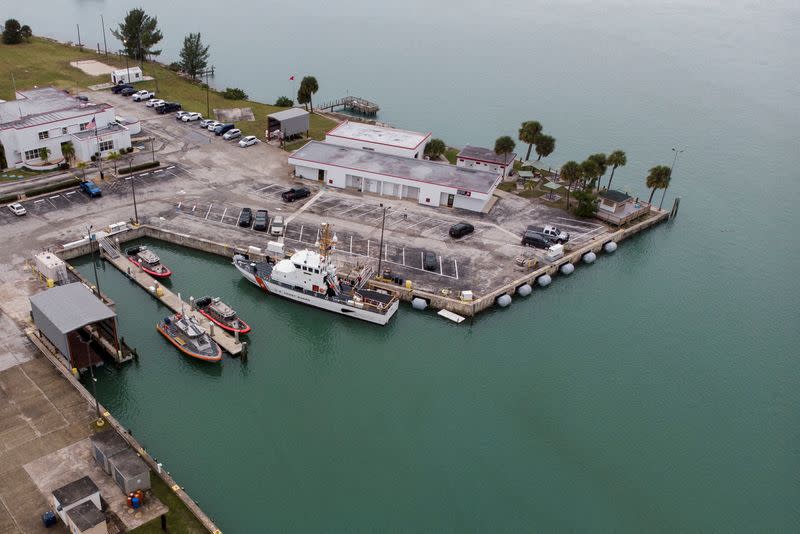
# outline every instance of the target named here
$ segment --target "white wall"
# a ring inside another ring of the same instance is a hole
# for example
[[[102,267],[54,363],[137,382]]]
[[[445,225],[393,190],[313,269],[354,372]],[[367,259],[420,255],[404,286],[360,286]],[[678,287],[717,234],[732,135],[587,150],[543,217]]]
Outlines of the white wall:
[[[325,142],[339,146],[361,149],[371,150],[375,152],[386,154],[390,154],[413,159],[417,153],[418,155],[417,159],[423,159],[423,153],[427,140],[418,147],[414,149],[408,149],[400,147],[392,146],[365,141],[343,138],[332,135],[330,136],[326,135]]]
[[[508,176],[510,169],[513,168],[513,163],[507,166],[504,166],[497,164],[482,162],[474,160],[461,158],[457,158],[457,167],[473,168],[479,170],[500,174],[502,173],[504,178]]]

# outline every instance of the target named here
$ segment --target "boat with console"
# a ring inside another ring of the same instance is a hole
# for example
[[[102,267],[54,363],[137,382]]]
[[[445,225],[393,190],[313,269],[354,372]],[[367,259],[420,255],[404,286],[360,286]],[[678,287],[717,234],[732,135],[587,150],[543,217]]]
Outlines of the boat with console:
[[[161,320],[156,326],[157,330],[179,350],[186,355],[201,360],[211,362],[219,362],[222,358],[222,349],[205,331],[195,318],[181,313],[177,313]]]
[[[171,270],[161,263],[160,258],[152,251],[144,245],[128,248],[125,252],[128,259],[133,263],[141,268],[145,272],[156,278],[166,278],[173,274]]]
[[[239,317],[235,310],[225,303],[219,298],[213,298],[209,296],[205,296],[195,301],[194,303],[200,313],[219,326],[224,329],[231,332],[243,334],[250,332],[251,328],[246,322]]]

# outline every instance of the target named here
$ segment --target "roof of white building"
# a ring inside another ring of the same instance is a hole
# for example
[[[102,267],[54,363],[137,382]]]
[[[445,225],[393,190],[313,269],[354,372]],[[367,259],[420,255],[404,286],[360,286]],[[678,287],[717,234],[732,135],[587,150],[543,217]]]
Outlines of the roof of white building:
[[[98,113],[110,108],[109,104],[86,102],[79,100],[65,91],[51,87],[45,87],[22,91],[18,91],[16,100],[0,103],[0,129],[15,128],[19,129]]]
[[[345,121],[326,134],[326,136],[330,136],[407,149],[412,150],[416,148],[430,136],[430,132],[425,134],[417,132],[409,131],[357,122]]]
[[[340,146],[323,142],[311,141],[290,155],[289,163],[302,166],[307,162],[334,166],[408,180],[422,182],[435,185],[488,194],[492,191],[499,176],[494,173],[425,160],[405,157]]]
[[[268,117],[276,120],[281,121],[289,119],[296,117],[309,115],[309,112],[299,108],[292,108],[274,113],[268,115]]]
[[[458,153],[457,157],[460,158],[496,164],[505,166],[513,162],[516,157],[516,153],[506,154],[502,156],[498,154],[491,149],[487,148],[471,146],[467,145]]]

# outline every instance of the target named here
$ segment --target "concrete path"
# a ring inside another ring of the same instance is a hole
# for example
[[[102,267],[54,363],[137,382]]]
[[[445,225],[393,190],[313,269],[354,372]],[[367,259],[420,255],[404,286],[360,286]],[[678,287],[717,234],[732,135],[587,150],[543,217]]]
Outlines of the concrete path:
[[[291,221],[301,214],[311,206],[322,196],[325,191],[321,190],[315,195],[299,209],[285,219],[284,226],[288,225]]]

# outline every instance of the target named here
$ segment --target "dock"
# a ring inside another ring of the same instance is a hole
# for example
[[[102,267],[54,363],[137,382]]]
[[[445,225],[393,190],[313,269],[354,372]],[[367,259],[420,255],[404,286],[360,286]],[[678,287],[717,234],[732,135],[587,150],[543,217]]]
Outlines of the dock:
[[[333,111],[338,107],[339,107],[347,111],[355,112],[369,116],[373,116],[377,114],[380,109],[379,105],[361,97],[353,96],[347,96],[336,100],[325,103],[315,109],[322,111],[326,110]]]
[[[182,300],[179,296],[160,284],[152,277],[130,262],[114,243],[107,238],[102,238],[98,240],[101,250],[101,257],[114,266],[132,280],[138,284],[156,299],[176,313],[182,313],[194,317],[197,321],[221,348],[232,356],[237,356],[243,352],[243,344],[221,328],[215,325],[204,316],[198,312],[188,303]],[[149,288],[158,287],[164,292],[159,296]]]

